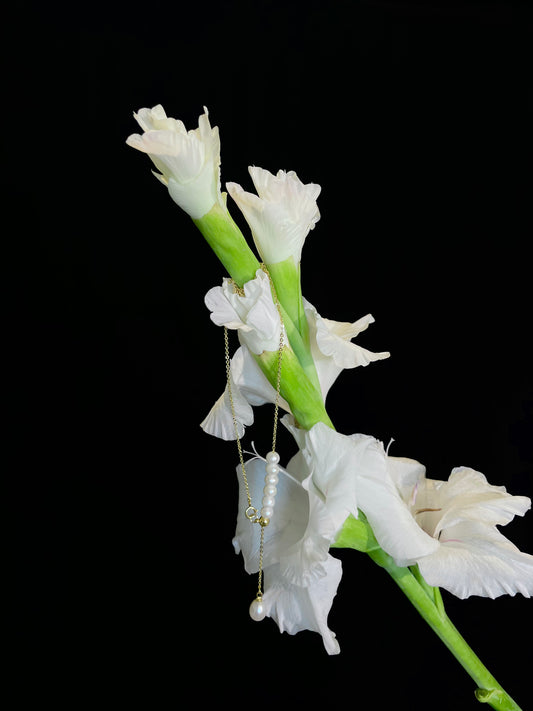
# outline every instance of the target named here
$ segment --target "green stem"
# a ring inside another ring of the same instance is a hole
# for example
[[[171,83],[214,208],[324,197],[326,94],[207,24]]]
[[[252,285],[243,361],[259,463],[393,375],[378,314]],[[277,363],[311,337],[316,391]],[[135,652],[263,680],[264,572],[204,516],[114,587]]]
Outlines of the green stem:
[[[216,204],[211,211],[201,218],[193,221],[239,288],[255,277],[260,264],[245,239],[242,233],[227,210]],[[274,270],[275,274],[271,274],[281,307],[283,322],[291,345],[299,360],[306,375],[320,396],[321,390],[315,365],[310,350],[309,333],[299,288],[299,272],[295,281],[295,265],[291,257],[289,264]],[[298,285],[296,302],[294,302],[294,283]],[[296,314],[287,311],[286,306],[289,305],[293,311],[296,304]],[[285,292],[289,293],[290,299],[286,300]],[[296,315],[297,323],[293,320]]]
[[[307,376],[300,363],[299,359],[290,347],[284,347],[282,357],[280,394],[289,404],[291,411],[299,425],[309,431],[317,422],[322,422],[333,428],[333,424],[328,415],[321,395]],[[278,351],[265,351],[255,359],[273,387],[277,386],[278,360]]]
[[[259,262],[250,248],[239,228],[233,220],[230,214],[216,203],[208,214],[199,219],[193,221],[228,272],[240,288],[248,281],[254,279],[260,266]]]
[[[280,304],[289,320],[294,324],[300,347],[294,344],[289,333],[289,339],[308,377],[320,393],[321,389],[314,360],[311,353],[309,326],[303,304],[301,286],[300,263],[296,264],[290,256],[286,261],[266,265],[270,274]]]
[[[439,591],[437,595],[428,593],[431,588],[424,581],[422,585],[418,578],[419,574],[407,568],[403,568],[396,565],[391,557],[381,549],[375,549],[368,552],[373,561],[386,570],[417,610],[452,653],[479,687],[475,692],[477,700],[483,703],[487,703],[494,709],[498,711],[522,711],[518,705],[505,691],[469,646],[445,613]]]

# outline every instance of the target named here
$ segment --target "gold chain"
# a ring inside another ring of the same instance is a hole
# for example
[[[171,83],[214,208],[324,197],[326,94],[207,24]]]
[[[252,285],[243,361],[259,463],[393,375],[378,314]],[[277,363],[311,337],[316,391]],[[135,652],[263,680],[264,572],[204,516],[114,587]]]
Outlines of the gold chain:
[[[229,345],[228,328],[224,325],[225,364],[226,368],[227,388],[231,410],[235,436],[237,444],[239,459],[247,501],[247,507],[244,513],[250,522],[260,524],[259,564],[258,577],[258,588],[255,602],[262,603],[263,564],[264,554],[264,531],[270,520],[263,517],[258,509],[252,505],[250,490],[244,460],[242,447],[239,435],[239,431],[231,382],[231,364],[229,352]],[[284,345],[284,331],[281,307],[270,275],[265,265],[261,263],[261,267],[268,277],[270,282],[273,300],[277,308],[281,323],[276,380],[276,394],[274,406],[274,416],[272,446],[272,454],[276,451],[280,395],[282,376],[282,361]],[[244,290],[233,281],[234,289],[240,296],[244,296]]]

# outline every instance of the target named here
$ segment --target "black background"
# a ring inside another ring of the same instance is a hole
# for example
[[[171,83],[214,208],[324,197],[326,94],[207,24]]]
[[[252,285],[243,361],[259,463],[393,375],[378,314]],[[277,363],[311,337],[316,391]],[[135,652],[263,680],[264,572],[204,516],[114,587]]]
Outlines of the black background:
[[[531,12],[524,3],[234,2],[210,3],[24,4],[4,17],[4,162],[6,301],[9,307],[6,450],[10,454],[6,586],[11,594],[6,608],[13,684],[21,707],[31,698],[62,708],[135,703],[150,708],[230,702],[236,706],[339,703],[368,708],[475,709],[474,684],[384,574],[362,555],[339,551],[345,572],[328,621],[342,645],[340,657],[327,657],[318,634],[280,635],[272,621],[254,626],[246,612],[257,582],[245,574],[231,544],[236,508],[235,446],[205,436],[198,425],[224,387],[223,334],[210,322],[202,296],[225,275],[199,233],[150,173],[151,162],[124,143],[137,128],[131,112],[160,103],[192,129],[205,104],[222,137],[222,177],[251,189],[247,165],[296,171],[304,182],[319,182],[321,219],[304,246],[303,292],[323,316],[351,321],[371,311],[377,321],[358,341],[371,350],[391,350],[390,360],[343,373],[328,397],[329,411],[339,431],[371,434],[392,445],[391,453],[421,460],[433,478],[446,478],[453,466],[472,466],[515,494],[533,494],[530,279],[533,93],[531,87]],[[531,705],[530,658],[531,605],[524,597],[459,601],[445,594],[448,613],[493,673],[527,710]],[[244,442],[265,450],[269,445],[272,411],[262,407]],[[510,524],[506,533],[518,546],[533,553],[528,516]],[[280,451],[284,462],[294,451],[289,438],[281,434]]]

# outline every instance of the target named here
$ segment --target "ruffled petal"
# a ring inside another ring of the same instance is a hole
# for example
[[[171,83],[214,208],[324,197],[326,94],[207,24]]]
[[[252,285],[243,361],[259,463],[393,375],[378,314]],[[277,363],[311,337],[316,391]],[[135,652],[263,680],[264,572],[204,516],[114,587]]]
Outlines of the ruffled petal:
[[[244,437],[245,427],[251,425],[254,420],[253,409],[234,380],[230,366],[231,389],[231,400],[228,385],[223,393],[214,404],[207,416],[200,425],[205,432],[209,434],[227,441]],[[233,409],[230,401],[233,400]]]
[[[442,510],[442,514],[435,530],[434,535],[438,536],[440,531],[453,525],[458,522],[468,520],[476,521],[490,525],[504,525],[508,523],[517,515],[523,515],[532,506],[529,497],[509,495],[503,487],[490,485],[482,473],[469,468],[462,467],[453,469],[448,481],[439,487],[437,501]]]
[[[221,287],[215,287],[206,292],[205,303],[211,311],[211,320],[218,325],[238,330],[241,341],[254,353],[258,355],[265,351],[275,352],[279,350],[282,331],[282,325],[278,309],[273,301],[269,277],[262,269],[258,269],[255,278],[245,283],[242,291],[236,291],[234,284],[231,279],[225,278]]]
[[[373,353],[349,341],[351,339],[367,328],[369,324],[375,321],[370,314],[353,323],[338,322],[323,318],[317,315],[316,324],[316,340],[318,347],[323,354],[332,358],[339,368],[353,368],[367,365],[371,362],[384,359],[390,356],[389,352]]]
[[[316,368],[324,401],[331,387],[343,369],[367,365],[371,362],[388,358],[391,354],[387,352],[372,353],[349,340],[366,329],[374,320],[370,314],[353,323],[337,322],[321,317],[314,306],[304,298],[303,301],[310,332],[311,351]]]
[[[226,292],[222,286],[217,286],[210,289],[207,293],[204,299],[205,304],[211,312],[210,317],[213,322],[218,326],[225,326],[230,329],[234,329],[247,328],[244,322],[240,318],[231,302],[228,300]]]
[[[325,649],[331,655],[340,653],[340,648],[335,635],[329,628],[327,624],[327,619],[342,576],[342,563],[338,560],[329,555],[325,563],[326,574],[307,586],[300,586],[290,583],[282,574],[278,564],[264,569],[265,589],[263,600],[268,616],[272,617],[278,625],[281,632],[292,634],[305,630],[315,631],[321,634]]]
[[[495,528],[478,522],[464,521],[442,532],[438,550],[418,561],[419,569],[429,585],[442,587],[462,599],[475,595],[494,598],[504,594],[514,595],[519,592],[526,597],[533,596],[533,556],[522,552]]]

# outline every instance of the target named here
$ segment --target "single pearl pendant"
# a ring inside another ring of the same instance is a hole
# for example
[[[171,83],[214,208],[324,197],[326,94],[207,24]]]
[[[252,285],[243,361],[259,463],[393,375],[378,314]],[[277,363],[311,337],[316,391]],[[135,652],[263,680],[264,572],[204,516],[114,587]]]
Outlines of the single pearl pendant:
[[[262,621],[266,616],[266,610],[263,602],[262,597],[258,596],[252,602],[249,609],[249,613],[252,620],[257,621]]]

